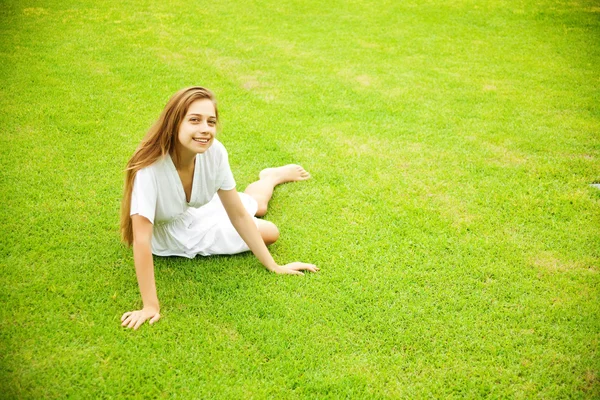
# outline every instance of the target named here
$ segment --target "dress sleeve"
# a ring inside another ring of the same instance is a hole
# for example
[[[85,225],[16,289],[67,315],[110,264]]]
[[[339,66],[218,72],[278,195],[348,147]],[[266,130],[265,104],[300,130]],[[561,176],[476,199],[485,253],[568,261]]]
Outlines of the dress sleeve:
[[[221,145],[221,160],[220,167],[218,171],[218,178],[217,180],[219,189],[226,190],[230,190],[235,188],[236,184],[229,164],[227,151],[224,146]]]
[[[157,186],[152,172],[146,168],[137,171],[135,178],[132,191],[130,215],[138,214],[148,219],[152,223],[154,223],[157,199]]]

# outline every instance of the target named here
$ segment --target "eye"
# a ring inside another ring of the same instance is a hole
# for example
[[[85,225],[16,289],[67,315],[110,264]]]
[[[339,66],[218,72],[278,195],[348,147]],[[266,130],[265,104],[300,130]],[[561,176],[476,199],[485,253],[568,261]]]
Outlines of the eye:
[[[216,120],[208,120],[208,125],[213,126],[217,125],[216,124]]]
[[[199,118],[195,117],[191,117],[193,118],[190,118],[190,122],[195,123],[199,122]]]

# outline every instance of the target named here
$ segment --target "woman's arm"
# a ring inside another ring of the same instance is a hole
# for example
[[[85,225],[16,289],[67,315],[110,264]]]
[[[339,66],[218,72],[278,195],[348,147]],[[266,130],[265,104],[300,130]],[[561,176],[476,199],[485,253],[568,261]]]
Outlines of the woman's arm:
[[[306,270],[314,272],[318,271],[315,265],[298,262],[291,263],[281,266],[276,263],[267,248],[260,234],[252,217],[248,213],[244,207],[237,191],[233,189],[231,190],[219,190],[218,194],[223,205],[233,225],[237,231],[253,253],[268,270],[278,273],[303,275],[302,270]]]
[[[133,247],[134,261],[138,283],[143,303],[143,309],[126,313],[121,317],[122,325],[131,328],[138,329],[148,318],[151,325],[160,319],[160,309],[156,291],[153,261],[151,249],[151,245],[153,226],[151,222],[146,218],[139,215],[132,215],[133,239]]]

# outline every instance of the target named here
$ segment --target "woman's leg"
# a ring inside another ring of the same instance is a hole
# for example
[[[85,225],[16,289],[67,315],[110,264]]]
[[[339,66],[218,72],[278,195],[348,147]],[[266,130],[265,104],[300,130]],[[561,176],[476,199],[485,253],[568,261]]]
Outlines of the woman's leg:
[[[305,180],[310,178],[310,174],[299,165],[291,164],[280,167],[263,169],[260,173],[258,181],[252,183],[246,188],[245,192],[256,200],[258,204],[257,217],[263,217],[267,212],[268,208],[268,204],[273,194],[274,187],[280,184],[288,182]],[[275,225],[271,224],[276,229]],[[279,235],[277,231],[277,237]]]
[[[279,237],[279,231],[275,224],[271,222],[263,220],[257,219],[257,226],[262,238],[266,245],[270,245],[277,241]]]

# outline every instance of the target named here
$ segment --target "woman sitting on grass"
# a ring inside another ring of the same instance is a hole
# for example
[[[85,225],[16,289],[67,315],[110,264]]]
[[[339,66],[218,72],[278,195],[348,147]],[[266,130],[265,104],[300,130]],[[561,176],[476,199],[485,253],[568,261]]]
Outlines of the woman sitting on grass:
[[[259,180],[249,185],[243,193],[237,193],[225,148],[216,138],[218,115],[214,94],[202,87],[191,87],[178,92],[169,100],[157,122],[151,128],[128,163],[121,214],[121,231],[123,239],[133,250],[135,268],[143,303],[143,309],[124,313],[121,318],[122,326],[137,329],[148,319],[151,325],[160,318],[154,275],[153,254],[160,256],[179,256],[193,258],[197,255],[234,254],[250,250],[268,270],[278,273],[302,275],[302,270],[318,271],[315,265],[298,262],[282,265],[275,263],[266,246],[278,240],[279,231],[273,223],[255,218],[265,215],[275,186],[286,182],[306,180],[311,176],[300,166],[292,164],[276,168],[268,168],[260,172]]]

